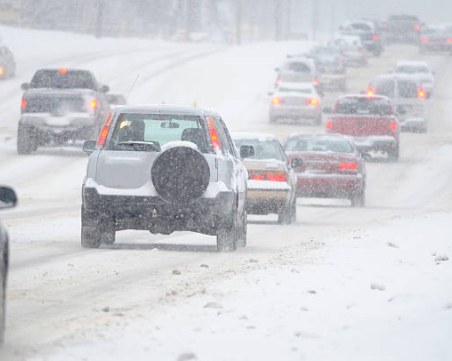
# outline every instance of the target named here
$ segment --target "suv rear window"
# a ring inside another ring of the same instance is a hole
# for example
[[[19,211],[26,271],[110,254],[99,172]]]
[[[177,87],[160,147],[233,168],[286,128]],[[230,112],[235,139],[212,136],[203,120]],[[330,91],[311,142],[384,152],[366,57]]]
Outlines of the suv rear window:
[[[64,70],[40,70],[35,73],[30,84],[30,88],[41,88],[80,89],[88,89],[97,90],[97,83],[90,72],[81,70],[67,70],[69,71]]]
[[[418,95],[418,88],[416,83],[411,81],[398,81],[398,88],[399,96],[405,98],[416,98]]]
[[[44,97],[31,97],[27,99],[26,106],[23,112],[30,113],[55,113],[61,115],[77,112],[76,113],[88,112],[88,108],[86,105],[85,99],[83,97],[71,96],[46,96]]]
[[[190,141],[197,145],[198,149],[202,152],[208,152],[208,144],[207,133],[204,123],[199,116],[183,115],[147,114],[123,113],[118,117],[108,149],[113,150],[137,150],[136,144],[143,143],[152,143],[155,147],[154,151],[159,151],[163,145],[170,142],[177,141]]]
[[[286,151],[298,151],[302,152],[315,151],[345,153],[352,153],[354,150],[353,146],[347,140],[343,139],[326,138],[304,137],[296,137],[288,139],[288,140],[284,147]]]
[[[382,99],[366,98],[348,98],[337,101],[339,102],[336,105],[336,113],[341,114],[351,114],[374,115],[391,115],[391,107],[388,101]]]
[[[286,63],[282,68],[282,70],[288,71],[299,72],[310,72],[311,70],[309,66],[306,63],[302,62],[288,62],[290,63]]]

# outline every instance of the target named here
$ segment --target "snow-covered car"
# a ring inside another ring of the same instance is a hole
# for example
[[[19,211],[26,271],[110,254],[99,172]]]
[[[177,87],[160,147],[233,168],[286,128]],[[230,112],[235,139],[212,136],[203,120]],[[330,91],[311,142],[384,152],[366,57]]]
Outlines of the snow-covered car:
[[[268,93],[271,97],[269,113],[270,122],[275,122],[279,120],[289,119],[297,121],[307,121],[317,125],[321,123],[322,118],[321,99],[315,87],[312,83],[292,83],[280,83],[274,92]]]
[[[419,17],[413,15],[403,14],[396,14],[389,16],[384,25],[385,35],[387,43],[413,43],[417,44],[419,40],[422,23]]]
[[[0,79],[4,79],[7,78],[12,77],[15,75],[16,65],[13,53],[11,51],[9,48],[3,45],[0,45]]]
[[[0,283],[1,281],[0,288],[0,344],[3,343],[4,338],[6,315],[6,293],[7,279],[9,260],[9,244],[8,233],[0,222]],[[17,202],[17,196],[13,189],[1,185],[0,190],[0,209],[5,209],[14,207]]]
[[[452,51],[452,24],[448,23],[446,24],[439,24],[435,25],[425,26],[421,28],[421,32],[419,40],[419,50],[421,54],[429,52],[440,53],[446,52],[450,54]]]
[[[279,223],[289,224],[296,221],[296,178],[292,166],[289,162],[279,141],[274,135],[259,133],[233,133],[232,137],[237,147],[246,146],[250,146],[254,148],[254,155],[244,160],[245,166],[248,172],[248,190],[246,202],[246,209],[248,214],[257,214],[261,215],[273,213],[277,214]]]
[[[395,74],[401,74],[410,75],[419,79],[421,83],[421,85],[425,91],[428,98],[431,94],[432,96],[435,81],[435,77],[434,73],[431,69],[427,62],[421,61],[397,61],[394,71]]]
[[[106,95],[108,103],[112,106],[125,105],[127,104],[127,101],[124,95],[120,94],[107,93]]]
[[[277,75],[275,81],[275,87],[278,87],[282,83],[304,83],[309,82],[315,85],[318,92],[321,93],[323,91],[319,73],[315,60],[304,55],[287,55],[288,60],[284,62],[281,66],[275,68]]]
[[[83,247],[96,248],[103,244],[111,244],[115,242],[116,231],[128,229],[148,230],[152,233],[169,234],[175,231],[190,231],[216,236],[218,250],[233,251],[237,245],[245,245],[247,228],[245,204],[247,185],[247,172],[241,159],[254,154],[251,147],[242,147],[239,155],[224,122],[217,114],[200,109],[171,106],[147,106],[124,106],[116,107],[106,122],[97,141],[85,141],[83,150],[90,154],[86,176],[83,182],[81,216],[81,243]]]
[[[36,72],[30,83],[21,84],[24,91],[21,103],[21,116],[18,127],[17,148],[19,154],[30,154],[41,146],[53,143],[63,144],[69,141],[92,139],[98,135],[103,123],[111,111],[105,95],[109,87],[99,85],[90,71],[85,70],[51,69],[44,69]]]
[[[428,120],[427,116],[428,112],[428,95],[423,86],[421,81],[416,75],[400,74],[387,74],[375,77],[369,82],[369,86],[367,92],[368,96],[376,95],[380,95],[388,97],[394,105],[397,118],[403,131],[426,132],[428,127]]]
[[[337,48],[332,46],[315,46],[308,52],[307,56],[313,59],[316,63],[319,75],[319,79],[323,90],[344,91],[346,90],[346,77],[345,58]]]
[[[366,166],[363,158],[351,139],[340,135],[317,135],[295,134],[288,137],[284,145],[289,160],[298,159],[299,165],[295,169],[297,180],[297,196],[308,198],[341,198],[350,199],[352,206],[364,206],[365,202],[366,180]]]
[[[345,22],[339,29],[340,33],[344,35],[352,35],[359,36],[362,44],[366,51],[370,53],[375,56],[379,56],[384,49],[382,40],[381,35],[377,33],[378,29],[376,29],[374,24],[372,21],[357,19],[359,20],[354,20]]]
[[[332,134],[340,134],[352,137],[358,149],[370,156],[370,152],[381,152],[386,154],[391,160],[396,161],[399,157],[399,150],[400,146],[399,137],[400,128],[399,123],[394,113],[393,105],[387,97],[374,95],[370,96],[366,95],[357,95],[351,94],[339,97],[334,106],[333,113],[329,115],[326,124],[326,132]]]
[[[368,63],[368,57],[365,51],[359,36],[351,35],[336,35],[328,44],[338,49],[344,58],[344,62],[346,66],[366,66]]]

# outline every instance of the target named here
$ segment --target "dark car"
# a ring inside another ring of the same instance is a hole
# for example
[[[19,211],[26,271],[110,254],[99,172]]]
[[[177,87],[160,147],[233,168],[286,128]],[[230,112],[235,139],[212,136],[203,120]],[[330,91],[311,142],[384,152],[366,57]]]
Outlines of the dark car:
[[[417,44],[419,41],[420,33],[422,26],[421,20],[417,16],[404,14],[399,14],[397,15],[391,15],[384,24],[385,38],[387,43],[406,43]]]
[[[443,25],[431,26],[427,26],[422,28],[419,42],[419,51],[422,53],[432,52],[439,53],[452,53],[452,24],[445,24]]]
[[[37,70],[30,83],[26,83],[22,85],[24,92],[21,103],[21,116],[18,127],[17,148],[19,154],[28,154],[37,150],[39,146],[50,144],[62,144],[72,141],[90,139],[98,135],[103,123],[110,112],[110,108],[105,93],[109,87],[99,85],[91,72],[85,70],[51,69]]]
[[[241,147],[241,155],[237,154],[236,149],[225,124],[219,115],[200,109],[169,106],[121,106],[113,109],[112,115],[106,122],[98,140],[85,142],[84,149],[90,155],[82,192],[81,229],[81,243],[83,247],[96,248],[103,244],[113,244],[117,231],[128,229],[148,230],[152,233],[169,234],[175,231],[190,231],[216,236],[218,250],[235,251],[237,244],[245,246],[247,226],[245,204],[247,185],[247,172],[241,159],[253,154],[252,147]]]
[[[3,343],[4,338],[6,314],[6,295],[7,277],[9,261],[9,241],[7,232],[0,222],[0,282],[1,280],[0,289],[0,344]],[[8,187],[0,186],[0,209],[5,209],[14,207],[17,202],[17,197],[15,191]]]
[[[339,135],[316,135],[297,134],[289,136],[284,145],[284,148],[290,160],[299,160],[295,169],[295,173],[297,177],[297,196],[309,198],[341,198],[350,199],[352,206],[364,206],[365,202],[366,178],[366,165],[360,153],[350,138]]]
[[[10,49],[5,46],[0,45],[0,79],[4,79],[6,78],[13,77],[15,74],[16,66],[13,54]]]
[[[362,46],[370,53],[375,56],[379,56],[384,49],[382,35],[378,32],[379,30],[372,21],[366,20],[357,20],[353,21],[349,21],[342,25],[339,29],[342,35],[352,35],[359,36],[361,40]]]

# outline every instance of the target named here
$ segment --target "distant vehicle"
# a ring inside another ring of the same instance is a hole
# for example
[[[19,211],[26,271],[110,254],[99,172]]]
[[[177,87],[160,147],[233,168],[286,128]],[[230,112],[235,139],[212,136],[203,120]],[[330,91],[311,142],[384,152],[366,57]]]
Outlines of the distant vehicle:
[[[327,90],[342,91],[346,91],[346,76],[345,59],[340,50],[332,46],[315,46],[308,52],[307,56],[315,60],[319,74],[320,82],[322,85],[322,89]]]
[[[4,79],[15,76],[16,65],[14,57],[12,52],[6,46],[0,45],[0,79]]]
[[[284,83],[293,82],[303,83],[310,82],[316,86],[317,91],[321,94],[323,89],[320,80],[320,76],[316,64],[314,60],[305,56],[297,55],[288,55],[288,60],[279,67],[275,68],[277,75],[275,82],[275,87],[279,86],[280,83]]]
[[[104,122],[110,112],[110,108],[105,95],[109,87],[99,85],[92,74],[84,70],[48,69],[37,71],[32,79],[31,83],[21,84],[24,91],[21,103],[21,117],[19,121],[17,143],[18,154],[29,154],[37,150],[41,146],[53,143],[58,144],[63,144],[69,141],[84,140],[97,137]]]
[[[375,56],[379,56],[384,49],[383,42],[381,38],[382,35],[378,33],[378,29],[377,29],[372,21],[364,20],[356,20],[352,21],[348,21],[339,28],[340,33],[344,35],[352,35],[359,36],[362,44],[365,49],[370,53]]]
[[[428,93],[423,87],[422,81],[417,75],[399,74],[379,75],[371,80],[367,91],[368,95],[380,95],[388,97],[391,101],[395,108],[396,115],[400,123],[401,131],[427,132],[427,121]]]
[[[289,224],[296,221],[296,178],[292,166],[296,160],[290,164],[279,141],[273,135],[257,133],[234,133],[233,139],[238,148],[245,145],[253,147],[255,154],[251,157],[245,159],[244,162],[248,172],[248,190],[246,204],[246,209],[248,214],[257,214],[261,215],[273,213],[277,214],[279,223]]]
[[[366,66],[368,63],[368,58],[359,36],[353,35],[336,35],[333,39],[329,41],[328,45],[337,48],[344,58],[344,62],[346,66]]]
[[[124,95],[120,94],[115,94],[109,93],[106,95],[108,103],[112,106],[125,105],[127,104],[127,101]]]
[[[417,16],[402,14],[396,15],[391,15],[384,24],[385,36],[387,43],[413,43],[417,44],[419,41],[420,33],[422,25],[421,20]]]
[[[297,196],[309,198],[341,198],[350,199],[352,207],[361,207],[365,205],[366,178],[366,166],[361,154],[351,140],[344,136],[338,135],[314,135],[299,134],[289,136],[284,145],[285,150],[290,160],[297,159],[300,165],[294,168],[297,176]]]
[[[271,98],[269,114],[270,122],[275,122],[279,120],[289,119],[301,122],[302,121],[308,121],[317,125],[321,123],[322,119],[321,99],[315,87],[312,83],[280,83],[274,92],[270,92]]]
[[[7,278],[9,262],[9,240],[7,232],[2,224],[0,222],[0,282],[1,280],[0,289],[0,345],[3,343],[5,330],[6,314],[6,296]],[[17,203],[17,196],[13,189],[8,187],[0,186],[0,209],[5,209],[14,207]]]
[[[419,49],[420,53],[434,52],[437,53],[444,53],[442,52],[451,53],[452,51],[452,24],[442,24],[440,25],[432,26],[428,26],[422,27],[420,37],[419,45]]]
[[[336,102],[331,114],[326,122],[326,127],[327,133],[348,135],[352,137],[358,149],[370,157],[370,151],[386,153],[391,160],[398,160],[399,156],[399,123],[394,113],[393,105],[387,97],[375,95],[370,96],[364,95],[347,95],[339,97]],[[330,112],[329,108],[324,111]]]
[[[241,159],[255,154],[252,147],[241,147],[239,155],[224,122],[219,115],[200,109],[169,106],[123,106],[113,108],[112,116],[108,118],[97,142],[93,140],[84,142],[84,151],[90,154],[82,191],[81,228],[81,246],[95,249],[102,244],[113,244],[117,231],[128,229],[147,230],[152,233],[169,234],[175,231],[191,231],[209,235],[216,235],[218,251],[234,251],[238,245],[245,246],[247,225],[245,203],[247,188],[247,172]]]
[[[394,70],[394,74],[410,75],[419,79],[422,87],[426,91],[426,96],[429,97],[433,92],[434,87],[435,77],[434,73],[426,62],[420,61],[398,61],[396,65]]]

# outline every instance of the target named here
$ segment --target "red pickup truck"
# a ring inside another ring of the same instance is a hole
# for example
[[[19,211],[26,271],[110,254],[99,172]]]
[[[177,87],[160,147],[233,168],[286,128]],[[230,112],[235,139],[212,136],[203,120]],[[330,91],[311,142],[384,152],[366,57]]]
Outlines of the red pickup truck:
[[[371,151],[386,153],[391,160],[398,160],[399,156],[399,136],[400,130],[399,123],[394,113],[394,107],[388,98],[384,96],[350,95],[346,95],[338,99],[326,124],[327,133],[333,133],[347,135],[353,138],[358,149],[367,154]]]

